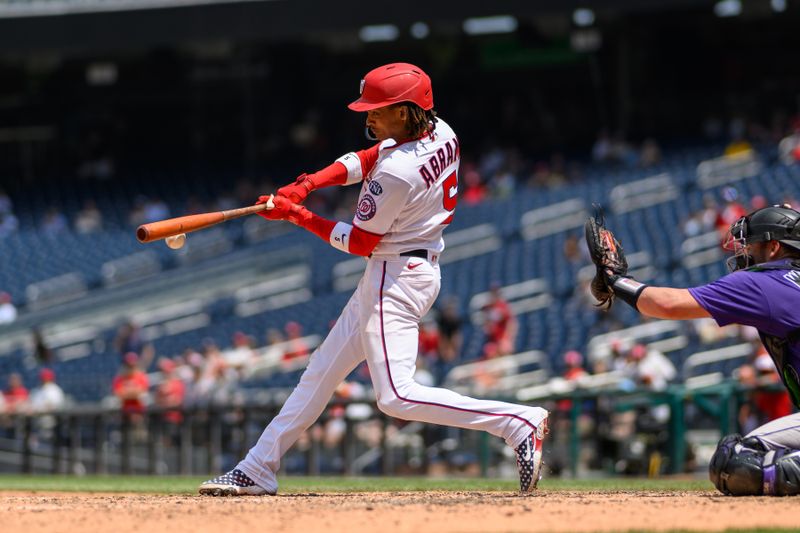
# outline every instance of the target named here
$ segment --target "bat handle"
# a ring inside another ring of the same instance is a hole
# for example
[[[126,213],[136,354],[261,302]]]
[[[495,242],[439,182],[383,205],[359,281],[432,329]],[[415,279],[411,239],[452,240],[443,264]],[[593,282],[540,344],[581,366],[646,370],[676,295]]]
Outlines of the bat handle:
[[[222,211],[223,222],[224,221],[232,220],[244,216],[261,212],[266,210],[270,210],[274,208],[273,195],[270,195],[270,198],[264,204],[260,204],[239,208]]]

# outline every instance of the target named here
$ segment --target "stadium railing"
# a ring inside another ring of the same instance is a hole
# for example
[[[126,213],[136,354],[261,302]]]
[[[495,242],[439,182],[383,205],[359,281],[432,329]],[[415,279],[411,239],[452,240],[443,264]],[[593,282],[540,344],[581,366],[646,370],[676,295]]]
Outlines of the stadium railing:
[[[140,416],[124,416],[118,408],[81,407],[50,413],[4,415],[0,422],[0,472],[44,473],[211,474],[230,469],[258,438],[265,422],[277,414],[288,390],[261,391],[251,400],[176,409],[148,409]],[[719,436],[735,432],[738,407],[752,390],[732,380],[708,384],[676,384],[661,392],[618,389],[619,380],[594,375],[591,382],[555,393],[531,387],[527,391],[528,401],[550,408],[552,432],[545,448],[545,462],[576,477],[588,473],[582,451],[602,448],[602,442],[613,442],[616,453],[598,458],[595,468],[608,475],[616,473],[614,467],[629,449],[638,449],[640,469],[624,472],[653,476],[705,470],[705,463],[692,467],[686,457],[705,454],[690,449],[690,432],[700,430],[712,435],[704,445],[713,448]],[[482,433],[456,430],[441,432],[437,426],[396,421],[383,415],[372,401],[360,399],[335,399],[302,441],[287,455],[285,463],[297,474],[341,473],[345,475],[423,473],[438,449],[455,450],[478,465],[481,475],[510,475],[513,460],[501,442]],[[601,428],[609,416],[623,413],[637,413],[631,434],[620,441]],[[656,423],[646,415],[653,407],[668,405],[669,419]],[[323,435],[329,423],[339,437],[328,446]],[[594,430],[585,432],[587,416]]]

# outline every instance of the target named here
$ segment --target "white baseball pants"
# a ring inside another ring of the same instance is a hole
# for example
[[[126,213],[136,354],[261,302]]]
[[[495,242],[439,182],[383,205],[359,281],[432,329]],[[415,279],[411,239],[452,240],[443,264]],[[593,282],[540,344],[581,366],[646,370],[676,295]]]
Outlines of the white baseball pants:
[[[505,440],[512,448],[517,446],[547,417],[547,411],[541,408],[467,397],[445,389],[421,386],[413,380],[418,348],[418,323],[434,303],[440,289],[440,271],[437,263],[414,257],[395,256],[369,258],[364,276],[328,336],[311,356],[307,369],[276,417],[268,425],[257,442],[238,466],[258,484],[269,491],[277,491],[276,473],[280,466],[280,459],[304,431],[314,423],[324,410],[336,388],[359,363],[366,358],[380,411],[397,418],[486,431]]]

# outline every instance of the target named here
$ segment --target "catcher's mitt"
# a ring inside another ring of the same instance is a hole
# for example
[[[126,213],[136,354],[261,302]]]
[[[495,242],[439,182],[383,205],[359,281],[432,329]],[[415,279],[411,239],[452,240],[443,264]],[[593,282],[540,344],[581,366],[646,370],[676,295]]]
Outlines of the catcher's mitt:
[[[597,306],[606,310],[610,308],[614,299],[614,293],[611,287],[618,278],[627,274],[628,267],[623,248],[614,236],[612,232],[605,228],[603,212],[600,206],[595,204],[596,213],[594,217],[589,218],[585,224],[585,237],[592,261],[596,264],[597,271],[591,283],[590,289],[592,294],[598,302]]]

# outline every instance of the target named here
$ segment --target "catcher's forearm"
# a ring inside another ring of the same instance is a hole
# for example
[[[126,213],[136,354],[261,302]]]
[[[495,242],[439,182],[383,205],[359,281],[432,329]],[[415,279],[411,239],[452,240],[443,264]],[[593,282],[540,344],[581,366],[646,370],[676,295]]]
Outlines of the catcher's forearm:
[[[693,319],[711,316],[694,298],[688,289],[682,289],[663,287],[648,286],[646,291],[642,292],[637,302],[637,309],[644,315],[656,318],[667,319]]]

